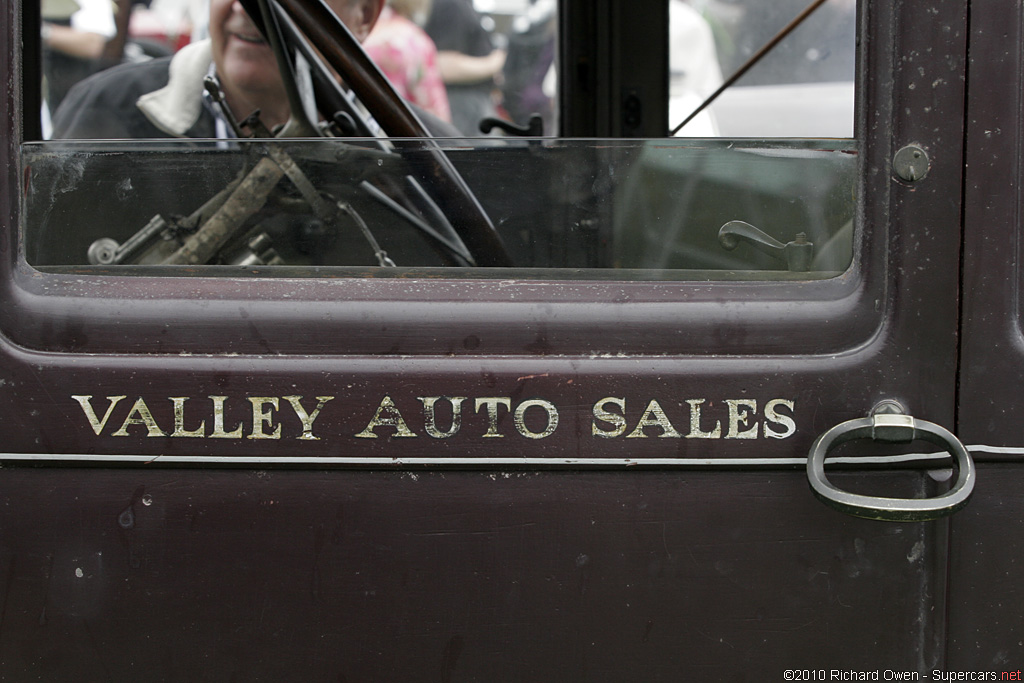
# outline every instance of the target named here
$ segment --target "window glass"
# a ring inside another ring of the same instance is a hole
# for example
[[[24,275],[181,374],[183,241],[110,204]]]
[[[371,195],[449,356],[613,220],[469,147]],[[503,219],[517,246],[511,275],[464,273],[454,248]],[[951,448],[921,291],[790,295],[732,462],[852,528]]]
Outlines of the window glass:
[[[481,136],[480,119],[495,118],[527,127],[532,117],[537,117],[544,135],[557,135],[557,0],[390,0],[362,45],[402,97],[422,111],[454,126],[453,134]],[[186,46],[218,37],[216,24],[211,37],[209,19],[211,8],[216,19],[222,1],[200,0],[153,0],[143,3],[133,0],[41,0],[43,75],[43,134],[47,139],[53,134],[52,117],[72,86],[92,74],[122,63],[137,64],[171,56]],[[501,134],[500,129],[491,128],[491,135]]]
[[[670,63],[670,125],[674,128],[719,88],[723,81],[746,67],[745,73],[704,111],[682,129],[682,136],[760,137],[852,137],[854,132],[854,90],[856,27],[856,0],[829,0],[815,10],[761,58],[751,63],[763,48],[810,5],[810,0],[668,0],[670,16],[669,39]]]
[[[560,140],[507,142],[499,146],[479,137],[434,145],[420,140],[394,141],[385,149],[376,141],[328,140],[265,142],[235,140],[227,150],[217,141],[191,143],[54,141],[25,145],[25,245],[28,261],[35,266],[129,264],[216,264],[377,267],[383,276],[418,267],[512,265],[519,276],[646,279],[799,279],[833,277],[850,265],[857,154],[852,141],[616,141]],[[481,223],[438,177],[447,161],[466,182],[490,223]],[[489,274],[469,268],[445,269],[445,276]],[[491,224],[498,240],[485,235]]]
[[[325,117],[313,93],[310,62],[295,58],[295,97],[315,127],[357,137],[238,139],[253,129],[236,119],[255,109],[267,128],[288,118],[277,109],[230,97],[240,74],[252,76],[251,52],[261,50],[267,67],[255,79],[280,78],[269,49],[249,23],[237,19],[238,2],[213,0],[209,9],[181,0],[155,0],[149,10],[118,2],[104,22],[80,23],[101,38],[102,52],[79,58],[90,81],[62,91],[63,104],[49,116],[58,100],[53,67],[44,60],[44,118],[53,139],[23,145],[25,257],[37,268],[118,268],[215,264],[278,272],[322,274],[326,266],[341,274],[387,276],[444,267],[443,276],[703,280],[823,279],[840,274],[852,264],[858,144],[852,137],[853,0],[830,0],[683,131],[689,140],[580,140],[516,137],[510,126],[532,121],[546,133],[557,132],[557,6],[555,0],[391,0],[375,26],[353,30],[382,71],[439,140],[432,142],[386,138],[358,101],[341,115]],[[690,111],[802,9],[803,0],[669,0],[673,111]],[[85,5],[76,0],[43,0],[43,51],[56,52]],[[414,58],[420,67],[435,66],[435,80],[401,65]],[[477,124],[487,118],[509,122],[484,134]],[[116,32],[95,33],[110,18]],[[159,272],[196,273],[194,267]]]

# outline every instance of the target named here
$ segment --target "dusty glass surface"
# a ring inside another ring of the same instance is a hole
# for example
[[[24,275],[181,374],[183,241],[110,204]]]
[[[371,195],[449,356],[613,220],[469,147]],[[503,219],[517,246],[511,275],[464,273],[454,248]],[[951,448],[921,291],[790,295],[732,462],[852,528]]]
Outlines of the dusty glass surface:
[[[363,141],[328,139],[297,141],[56,141],[24,144],[24,257],[35,267],[120,268],[131,265],[233,264],[262,272],[323,273],[320,267],[337,268],[336,274],[388,276],[429,269],[442,276],[531,277],[700,280],[729,279],[812,279],[834,277],[849,267],[853,253],[857,147],[851,140],[550,140],[496,141],[477,138],[433,143],[421,140]],[[467,214],[466,203],[452,200],[451,181],[436,180],[446,162],[453,167],[487,218]],[[480,239],[491,223],[498,240]],[[510,266],[481,269],[499,262]]]

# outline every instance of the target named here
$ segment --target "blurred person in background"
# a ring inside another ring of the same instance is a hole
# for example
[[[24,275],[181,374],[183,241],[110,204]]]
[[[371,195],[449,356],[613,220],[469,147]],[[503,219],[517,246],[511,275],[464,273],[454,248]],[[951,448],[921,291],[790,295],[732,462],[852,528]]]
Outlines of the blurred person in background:
[[[430,13],[432,0],[388,0],[375,26],[363,44],[365,50],[403,98],[445,121],[452,121],[447,93],[439,70],[437,50],[432,40],[421,27]]]
[[[515,17],[508,38],[508,56],[503,68],[502,105],[513,122],[521,126],[526,126],[534,114],[540,114],[543,125],[543,133],[550,135],[557,130],[554,100],[557,90],[557,71],[555,67],[555,59],[557,47],[557,0],[532,0],[528,9]]]
[[[111,0],[43,0],[41,7],[41,36],[44,82],[44,119],[47,112],[54,112],[73,85],[98,70],[108,41],[115,36],[114,6]]]
[[[275,57],[271,49],[237,0],[212,0],[209,18],[210,39],[190,43],[172,56],[133,64],[123,64],[90,77],[73,88],[54,117],[54,137],[78,139],[209,138],[234,137],[233,132],[220,107],[213,103],[203,83],[207,76],[213,77],[235,117],[240,120],[258,109],[263,123],[270,129],[287,122],[291,112]],[[366,40],[382,9],[384,0],[328,0],[328,4],[359,41]],[[419,109],[417,113],[430,133],[441,138],[458,136],[452,126]],[[314,102],[304,102],[310,118],[318,117]]]
[[[682,121],[722,85],[723,79],[712,28],[704,17],[684,0],[670,0],[669,10],[670,86],[669,121],[670,127]],[[719,135],[712,109],[705,109],[676,135],[695,137],[713,137]]]
[[[492,42],[490,33],[484,28],[471,0],[434,0],[433,7],[425,27],[426,32],[434,42],[438,51],[438,66],[447,90],[453,123],[465,136],[481,136],[479,125],[482,118],[497,116],[498,111],[495,99],[497,84],[500,79],[506,58],[506,50],[496,49]]]

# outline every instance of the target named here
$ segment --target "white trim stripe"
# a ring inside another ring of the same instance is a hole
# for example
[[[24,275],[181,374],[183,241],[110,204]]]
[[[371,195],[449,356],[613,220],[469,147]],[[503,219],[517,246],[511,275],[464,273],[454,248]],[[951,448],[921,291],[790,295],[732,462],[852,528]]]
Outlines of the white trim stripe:
[[[807,458],[535,458],[424,458],[269,456],[186,456],[168,455],[52,454],[10,453],[0,455],[0,462],[43,462],[133,464],[259,465],[395,467],[410,466],[414,467],[431,466],[475,467],[526,466],[561,468],[609,468],[664,467],[674,468],[760,466],[806,466]],[[945,453],[929,453],[886,456],[844,457],[828,458],[827,462],[834,464],[885,464],[946,460],[951,457]]]
[[[977,452],[997,454],[1018,455],[1024,455],[1024,448],[1020,447],[1008,447],[981,445],[969,445],[965,448],[970,452]]]

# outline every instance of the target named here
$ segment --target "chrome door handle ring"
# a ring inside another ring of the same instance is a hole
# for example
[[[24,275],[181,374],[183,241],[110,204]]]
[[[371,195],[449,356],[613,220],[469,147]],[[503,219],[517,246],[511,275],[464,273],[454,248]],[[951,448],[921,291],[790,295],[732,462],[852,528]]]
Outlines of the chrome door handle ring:
[[[811,448],[807,463],[807,475],[812,491],[823,502],[831,507],[854,516],[871,519],[902,522],[934,520],[953,513],[966,505],[973,491],[976,475],[973,460],[964,446],[951,432],[936,424],[904,415],[879,415],[856,419],[839,424],[818,437]],[[933,498],[917,499],[890,498],[856,494],[837,488],[825,477],[824,462],[829,451],[843,443],[859,439],[870,439],[874,441],[896,443],[908,443],[914,440],[923,440],[942,447],[955,459],[958,470],[957,480],[949,490]]]

